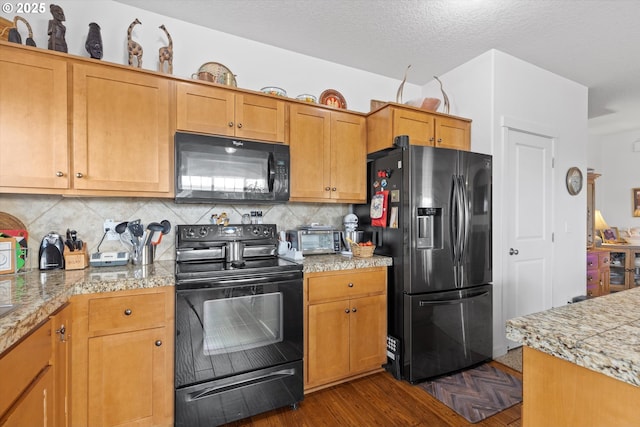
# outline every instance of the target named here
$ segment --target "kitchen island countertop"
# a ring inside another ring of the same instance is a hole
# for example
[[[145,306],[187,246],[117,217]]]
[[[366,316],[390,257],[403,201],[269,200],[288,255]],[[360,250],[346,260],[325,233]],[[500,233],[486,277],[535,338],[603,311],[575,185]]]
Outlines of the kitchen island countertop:
[[[91,267],[81,270],[56,270],[40,271],[36,269],[0,277],[0,306],[11,304],[17,305],[14,310],[0,317],[0,353],[9,348],[61,307],[74,295],[149,288],[175,285],[175,261],[169,260],[142,266],[129,264],[121,267]],[[307,257],[302,261],[304,273],[353,269],[391,265],[391,258],[379,256],[368,258],[357,258],[338,255],[316,255]]]
[[[540,312],[508,320],[506,326],[507,337],[524,345],[583,367],[635,386],[640,386],[640,313],[637,309],[640,305],[640,288],[635,288]]]

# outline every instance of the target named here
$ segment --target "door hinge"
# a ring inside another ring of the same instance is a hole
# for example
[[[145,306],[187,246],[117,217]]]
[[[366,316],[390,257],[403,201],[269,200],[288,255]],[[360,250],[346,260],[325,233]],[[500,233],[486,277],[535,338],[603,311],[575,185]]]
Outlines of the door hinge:
[[[555,239],[555,233],[552,232],[551,239],[552,243],[554,243]]]

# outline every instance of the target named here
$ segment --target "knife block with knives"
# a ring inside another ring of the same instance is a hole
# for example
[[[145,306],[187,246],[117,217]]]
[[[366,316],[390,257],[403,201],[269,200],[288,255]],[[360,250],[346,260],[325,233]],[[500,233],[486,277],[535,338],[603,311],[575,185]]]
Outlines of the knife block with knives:
[[[66,270],[77,270],[86,268],[89,264],[89,258],[86,243],[83,242],[81,248],[77,248],[71,251],[67,245],[65,245],[63,254],[65,262],[64,265]]]

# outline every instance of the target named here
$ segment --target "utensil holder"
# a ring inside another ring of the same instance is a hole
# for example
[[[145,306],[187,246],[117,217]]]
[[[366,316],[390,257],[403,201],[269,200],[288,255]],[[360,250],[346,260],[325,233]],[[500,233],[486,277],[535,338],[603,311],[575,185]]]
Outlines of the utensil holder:
[[[153,263],[155,256],[156,246],[154,245],[146,245],[143,247],[142,254],[142,260],[141,264],[144,265],[153,264]]]

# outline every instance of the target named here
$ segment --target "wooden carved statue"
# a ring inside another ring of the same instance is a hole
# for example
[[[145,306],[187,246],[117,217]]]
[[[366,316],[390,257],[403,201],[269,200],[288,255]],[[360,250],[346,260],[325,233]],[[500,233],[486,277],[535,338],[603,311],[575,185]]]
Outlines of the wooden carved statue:
[[[128,59],[129,66],[133,66],[134,56],[137,60],[137,67],[140,68],[142,67],[142,61],[143,51],[142,46],[138,43],[132,40],[132,32],[135,25],[142,23],[137,19],[135,19],[128,28],[127,35]]]
[[[173,45],[171,36],[163,24],[159,28],[163,30],[167,36],[168,42],[168,46],[164,46],[159,49],[159,71],[164,72],[165,66],[165,62],[167,65],[167,72],[172,75],[173,69],[173,64],[172,66],[173,58]]]
[[[103,55],[103,48],[100,27],[97,23],[93,22],[89,24],[89,31],[85,45],[86,50],[90,54],[91,58],[98,59],[102,59]]]
[[[65,39],[66,27],[61,23],[65,21],[65,16],[61,7],[52,3],[49,9],[54,19],[49,20],[48,31],[49,38],[48,43],[48,49],[61,52],[68,52],[67,44]]]

